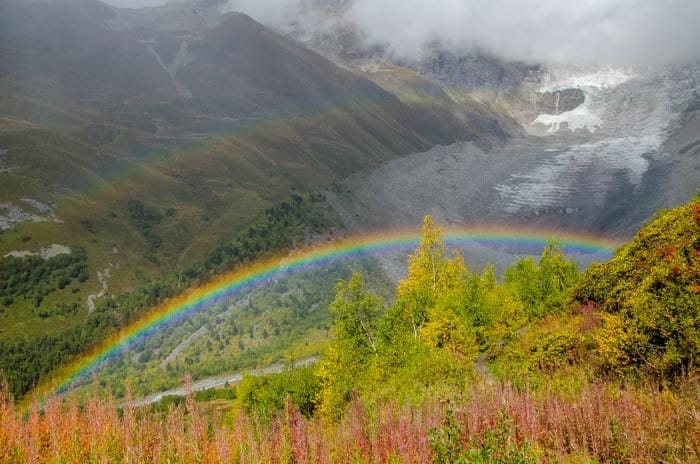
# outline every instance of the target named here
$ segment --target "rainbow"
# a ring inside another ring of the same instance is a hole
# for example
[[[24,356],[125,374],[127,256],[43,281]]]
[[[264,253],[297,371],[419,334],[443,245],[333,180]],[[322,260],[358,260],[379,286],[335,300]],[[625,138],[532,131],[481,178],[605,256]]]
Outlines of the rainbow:
[[[153,309],[146,315],[105,340],[89,352],[55,374],[52,380],[38,390],[40,394],[62,393],[86,378],[103,365],[127,351],[137,343],[177,321],[181,321],[196,312],[250,288],[261,285],[270,280],[334,262],[365,256],[398,251],[410,251],[421,240],[417,231],[391,230],[337,241],[296,251],[281,257],[262,260],[244,268],[236,269],[200,286],[168,300]],[[608,259],[619,243],[601,237],[569,233],[558,233],[529,229],[515,230],[504,228],[474,228],[464,229],[446,229],[443,234],[445,242],[449,247],[467,248],[471,246],[504,247],[519,253],[536,254],[549,240],[556,240],[568,255],[592,255],[601,260]]]

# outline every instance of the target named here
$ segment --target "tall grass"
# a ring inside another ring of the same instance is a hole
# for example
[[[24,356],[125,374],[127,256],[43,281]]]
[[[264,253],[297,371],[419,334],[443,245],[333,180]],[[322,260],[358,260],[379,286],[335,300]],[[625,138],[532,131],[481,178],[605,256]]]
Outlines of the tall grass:
[[[317,418],[306,419],[290,403],[281,414],[266,422],[237,410],[222,418],[215,413],[205,414],[190,392],[184,405],[171,406],[166,413],[152,412],[150,408],[134,408],[129,400],[121,409],[111,396],[94,394],[80,403],[74,399],[49,398],[41,406],[36,400],[28,411],[21,411],[9,396],[6,387],[0,388],[0,463],[221,463],[352,463],[501,462],[629,462],[644,463],[700,461],[700,386],[697,379],[689,379],[676,391],[618,387],[614,384],[596,383],[569,393],[521,390],[507,383],[478,382],[459,397],[446,401],[427,399],[417,406],[403,406],[390,402],[371,408],[359,398],[354,398],[342,420],[334,424]]]

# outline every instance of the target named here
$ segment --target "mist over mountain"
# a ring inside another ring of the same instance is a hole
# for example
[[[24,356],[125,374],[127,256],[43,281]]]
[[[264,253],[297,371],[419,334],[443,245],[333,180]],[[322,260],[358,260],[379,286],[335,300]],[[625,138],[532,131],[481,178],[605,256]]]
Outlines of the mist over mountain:
[[[429,1],[425,0],[391,0],[379,2],[371,0],[318,1],[280,0],[261,2],[249,0],[230,0],[224,8],[247,12],[265,24],[285,30],[299,28],[311,31],[328,27],[328,22],[345,21],[355,24],[367,44],[382,44],[390,51],[406,58],[415,58],[421,55],[427,44],[437,41],[455,49],[478,48],[505,58],[536,63],[547,62],[586,64],[646,65],[698,59],[700,53],[694,45],[700,41],[696,21],[700,14],[700,4],[681,0],[662,2],[639,2],[632,0],[594,1],[567,3],[552,0],[498,1],[489,2],[454,0]]]
[[[665,48],[668,60],[692,59],[695,28],[686,26],[696,7],[672,1],[663,12],[649,2],[634,8],[625,2],[558,8],[552,3],[449,3],[436,9],[421,1],[371,5],[363,1],[300,1],[196,0],[134,10],[116,8],[94,0],[58,0],[51,2],[9,0],[0,15],[0,93],[4,122],[0,136],[3,200],[8,206],[2,222],[11,236],[30,237],[37,221],[63,225],[33,244],[36,249],[90,237],[96,226],[108,239],[89,246],[103,254],[115,249],[126,252],[125,261],[159,274],[158,264],[186,262],[294,191],[321,190],[352,175],[403,166],[391,176],[402,188],[363,200],[354,219],[342,212],[347,227],[415,226],[425,211],[455,223],[512,221],[550,227],[582,227],[596,232],[628,235],[657,207],[676,204],[691,195],[697,182],[694,152],[698,83],[696,66],[683,64],[635,67],[590,64],[593,54],[603,62],[617,62],[616,53],[645,64],[657,62],[654,49]],[[498,183],[481,185],[483,167],[458,164],[450,173],[464,172],[451,181],[431,171],[423,183],[412,183],[422,176],[398,157],[466,141],[498,161],[511,156],[514,164],[498,175]],[[129,202],[135,198],[158,211],[180,211],[139,232],[129,217]],[[348,190],[358,198],[373,186],[348,183]],[[22,200],[40,201],[50,213],[30,210]],[[10,239],[1,244],[3,253],[20,251]],[[478,202],[462,185],[480,185]],[[129,271],[122,288],[136,280]],[[392,195],[410,203],[399,207]],[[106,266],[104,257],[91,266]],[[120,173],[139,172],[140,179]],[[645,46],[655,33],[655,46]]]

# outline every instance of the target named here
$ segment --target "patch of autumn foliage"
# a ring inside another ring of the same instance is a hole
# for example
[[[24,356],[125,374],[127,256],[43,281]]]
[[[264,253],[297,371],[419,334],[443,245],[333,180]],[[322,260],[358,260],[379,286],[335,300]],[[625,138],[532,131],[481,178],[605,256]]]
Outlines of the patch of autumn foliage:
[[[590,266],[573,292],[574,298],[581,302],[593,302],[601,312],[603,327],[596,336],[602,367],[609,372],[626,374],[639,373],[669,380],[677,375],[695,371],[700,360],[700,197],[688,204],[663,212],[643,227],[628,244],[620,248],[609,262]]]
[[[352,400],[343,418],[337,422],[305,417],[288,402],[285,410],[267,422],[237,410],[227,421],[214,414],[204,414],[190,392],[185,405],[173,406],[164,414],[126,404],[120,409],[110,397],[91,396],[80,403],[73,399],[49,398],[42,407],[36,402],[27,413],[18,409],[3,389],[0,393],[0,463],[195,463],[338,463],[517,462],[696,462],[700,457],[700,386],[696,378],[686,382],[681,392],[622,388],[607,383],[592,383],[579,390],[565,393],[544,392],[536,393],[516,388],[509,383],[477,382],[457,398],[447,401],[426,398],[417,406],[400,406],[389,401],[376,409],[369,409],[357,396]]]

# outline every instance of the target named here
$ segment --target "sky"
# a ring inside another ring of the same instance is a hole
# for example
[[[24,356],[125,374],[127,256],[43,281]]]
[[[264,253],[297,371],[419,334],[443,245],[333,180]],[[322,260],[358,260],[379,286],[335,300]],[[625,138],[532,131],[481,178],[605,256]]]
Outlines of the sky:
[[[403,0],[332,0],[328,2],[350,4],[344,13],[344,18],[357,23],[370,42],[388,43],[395,52],[405,57],[417,57],[424,43],[434,40],[460,47],[478,47],[505,57],[537,62],[563,62],[642,65],[694,59],[700,59],[700,1],[696,0]],[[281,28],[298,19],[304,10],[303,5],[310,2],[325,3],[320,0],[229,0],[229,9],[244,12],[266,25]],[[108,0],[118,6],[131,6],[157,3],[163,0]]]

